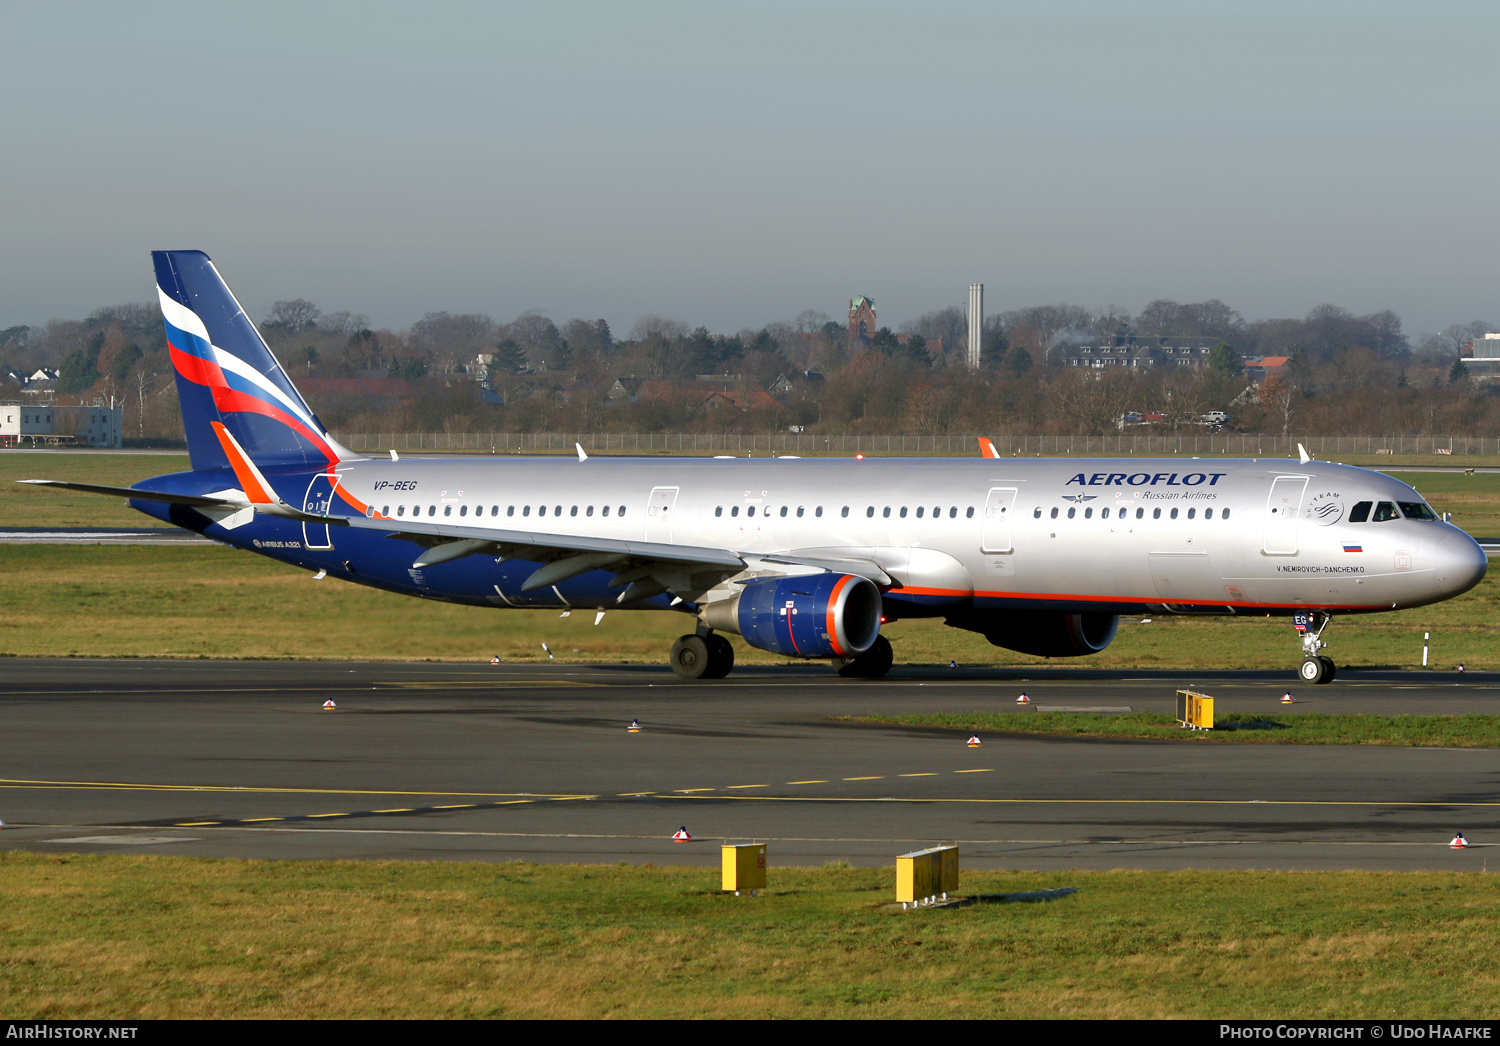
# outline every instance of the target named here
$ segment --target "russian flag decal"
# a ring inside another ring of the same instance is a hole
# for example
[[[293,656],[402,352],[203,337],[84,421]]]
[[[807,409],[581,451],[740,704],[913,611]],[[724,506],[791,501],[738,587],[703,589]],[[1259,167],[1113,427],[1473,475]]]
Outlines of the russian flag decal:
[[[1362,552],[1362,544],[1350,544],[1346,543],[1342,546],[1345,553],[1357,553]]]

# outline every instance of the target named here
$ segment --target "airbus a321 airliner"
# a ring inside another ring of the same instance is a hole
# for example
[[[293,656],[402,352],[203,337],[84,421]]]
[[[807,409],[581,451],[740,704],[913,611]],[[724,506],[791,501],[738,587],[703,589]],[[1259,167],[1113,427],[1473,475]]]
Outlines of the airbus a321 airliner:
[[[1328,683],[1336,672],[1321,637],[1333,614],[1380,612],[1438,602],[1472,589],[1486,573],[1486,554],[1467,533],[1440,520],[1414,489],[1379,473],[1333,464],[1291,460],[711,459],[532,458],[370,459],[341,447],[312,412],[204,253],[163,250],[152,255],[193,469],[121,488],[43,480],[27,481],[126,497],[133,508],[223,543],[342,579],[409,595],[498,608],[673,610],[692,621],[670,651],[671,666],[680,678],[723,678],[733,667],[732,632],[756,648],[798,658],[829,659],[843,676],[882,677],[893,660],[881,627],[904,618],[936,617],[1007,649],[1054,657],[1097,653],[1113,640],[1121,614],[1157,613],[1294,616],[1302,651],[1298,674],[1308,683]]]

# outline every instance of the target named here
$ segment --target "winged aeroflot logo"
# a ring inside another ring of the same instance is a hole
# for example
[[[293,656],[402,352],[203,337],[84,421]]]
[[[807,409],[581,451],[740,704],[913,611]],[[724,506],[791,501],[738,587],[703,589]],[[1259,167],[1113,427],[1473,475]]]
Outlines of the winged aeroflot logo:
[[[1063,495],[1064,499],[1077,503],[1082,503],[1090,500],[1094,500],[1099,496],[1093,495]]]

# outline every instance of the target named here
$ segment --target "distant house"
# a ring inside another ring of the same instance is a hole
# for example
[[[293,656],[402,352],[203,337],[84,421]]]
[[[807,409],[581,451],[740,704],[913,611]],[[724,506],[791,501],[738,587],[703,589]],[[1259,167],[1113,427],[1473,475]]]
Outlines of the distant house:
[[[1137,369],[1155,367],[1205,367],[1217,339],[1182,337],[1113,336],[1063,345],[1054,350],[1067,366],[1100,369],[1120,367]]]
[[[633,376],[617,378],[610,386],[607,395],[612,402],[634,402],[642,382]]]
[[[741,410],[762,409],[778,409],[785,406],[765,391],[757,388],[747,395],[728,391],[715,391],[710,393],[700,402],[706,410],[716,410],[728,408]]]
[[[1259,384],[1271,376],[1281,372],[1291,358],[1284,355],[1243,359],[1246,376],[1252,383]]]

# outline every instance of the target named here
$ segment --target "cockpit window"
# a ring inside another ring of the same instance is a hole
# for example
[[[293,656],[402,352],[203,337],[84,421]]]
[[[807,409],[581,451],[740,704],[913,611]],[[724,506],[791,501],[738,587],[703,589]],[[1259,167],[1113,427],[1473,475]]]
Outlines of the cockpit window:
[[[1373,506],[1373,502],[1367,501],[1363,501],[1355,504],[1350,512],[1349,522],[1354,523],[1362,523],[1368,521],[1371,510]]]
[[[1412,519],[1430,521],[1436,521],[1438,517],[1426,503],[1420,502],[1399,502],[1400,509],[1407,519]]]
[[[1399,519],[1400,517],[1395,505],[1391,502],[1382,501],[1376,505],[1373,518],[1374,523]]]

